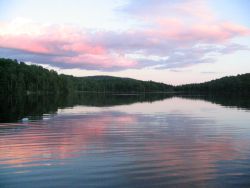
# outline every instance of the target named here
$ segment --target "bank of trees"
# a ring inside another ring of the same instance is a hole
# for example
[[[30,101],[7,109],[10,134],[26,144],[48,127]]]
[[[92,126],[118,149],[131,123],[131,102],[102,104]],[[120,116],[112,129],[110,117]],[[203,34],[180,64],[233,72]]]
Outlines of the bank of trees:
[[[54,71],[45,69],[40,66],[32,65],[27,65],[22,62],[18,63],[16,60],[6,59],[0,59],[0,91],[7,93],[12,93],[35,92],[50,92],[67,91],[70,83],[67,81],[71,78],[68,76],[60,76]]]
[[[204,93],[250,93],[250,73],[246,73],[248,74],[244,74],[235,76],[229,76],[214,80],[211,81],[198,84],[191,84],[183,85],[175,87],[175,91],[187,92]]]
[[[40,66],[34,65],[28,65],[22,62],[15,60],[0,58],[0,93],[10,93],[14,94],[21,93],[66,93],[78,91],[105,92],[120,92],[118,93],[127,92],[131,93],[136,92],[164,92],[173,90],[172,86],[161,83],[154,82],[150,81],[142,81],[133,79],[105,76],[79,77],[75,77],[67,75],[59,74],[55,71],[46,69]]]
[[[74,77],[67,75],[59,74],[53,70],[49,70],[37,65],[28,65],[22,62],[15,60],[0,58],[0,93],[12,94],[27,93],[67,93],[79,91],[100,92],[130,93],[145,92],[167,92],[172,91],[181,92],[204,93],[250,93],[250,73],[234,76],[225,77],[200,84],[190,84],[173,87],[173,86],[151,81],[143,81],[127,78],[123,78],[107,76]]]

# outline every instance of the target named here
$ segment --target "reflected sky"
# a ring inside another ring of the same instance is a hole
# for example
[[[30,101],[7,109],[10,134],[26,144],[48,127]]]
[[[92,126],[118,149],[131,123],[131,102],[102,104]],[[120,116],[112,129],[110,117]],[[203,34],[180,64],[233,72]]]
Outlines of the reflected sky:
[[[18,123],[0,124],[0,182],[7,187],[19,187],[18,182],[22,182],[27,187],[31,187],[35,183],[42,187],[65,187],[74,181],[75,187],[87,186],[92,187],[111,187],[116,186],[129,187],[134,186],[138,187],[193,186],[218,187],[222,184],[229,186],[249,184],[250,165],[250,117],[248,111],[235,108],[228,108],[200,100],[196,100],[174,97],[165,100],[148,103],[137,103],[129,105],[106,107],[77,106],[58,110],[56,115],[46,115],[43,119]]]

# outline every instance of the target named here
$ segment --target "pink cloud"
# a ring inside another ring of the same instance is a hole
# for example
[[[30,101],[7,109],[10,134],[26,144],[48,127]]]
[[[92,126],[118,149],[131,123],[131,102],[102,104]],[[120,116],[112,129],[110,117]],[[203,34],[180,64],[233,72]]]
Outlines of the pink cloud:
[[[68,51],[72,51],[80,53],[84,53],[97,54],[104,54],[106,53],[106,49],[104,47],[100,46],[91,46],[87,44],[81,43],[76,43],[78,42],[71,44],[62,46],[62,49]]]
[[[31,27],[38,27],[37,30],[43,31],[37,35],[32,34],[34,33],[19,34],[15,34],[15,31],[8,33],[0,33],[0,47],[5,48],[24,51],[27,54],[32,54],[32,53],[44,55],[51,56],[48,60],[55,66],[59,66],[63,64],[64,67],[67,63],[71,67],[77,67],[81,68],[88,67],[94,69],[100,67],[100,69],[124,68],[128,68],[136,66],[136,61],[127,58],[119,53],[110,50],[106,48],[104,44],[97,43],[93,43],[91,38],[93,37],[90,33],[86,34],[83,30],[77,28],[54,26],[39,26],[31,24],[30,28]],[[1,24],[6,27],[2,29],[9,29],[7,24]],[[39,61],[39,58],[36,60]]]
[[[227,22],[222,22],[224,23],[220,23],[208,25],[204,24],[195,26],[194,27],[191,31],[191,33],[192,33],[199,38],[200,38],[204,41],[209,42],[221,42],[232,39],[233,38],[239,36],[244,36],[250,34],[250,29],[247,28],[239,25]]]
[[[233,38],[239,36],[243,36],[250,35],[250,29],[246,27],[236,24],[228,22],[222,22],[206,24],[202,24],[200,23],[187,26],[184,23],[177,19],[162,19],[158,21],[159,23],[159,27],[151,29],[145,30],[145,35],[149,38],[158,38],[162,40],[170,40],[168,41],[175,40],[183,42],[181,43],[189,42],[193,43],[200,42],[205,42],[212,43],[217,42],[219,43]]]
[[[99,66],[103,68],[111,68],[109,69],[116,68],[133,68],[137,63],[136,61],[130,60],[120,56],[109,54],[100,54],[102,55],[96,54],[82,54],[84,55],[80,55],[71,57],[55,57],[53,60],[56,62],[69,62],[76,67],[86,66]]]
[[[156,3],[149,0],[139,0],[134,2],[132,10],[126,10],[136,19],[143,22],[143,27],[130,29],[126,31],[91,31],[81,28],[65,25],[45,25],[24,21],[18,21],[7,23],[0,23],[0,51],[5,57],[16,58],[23,61],[32,61],[38,63],[46,63],[56,67],[67,68],[75,68],[99,70],[121,70],[131,68],[141,68],[151,66],[156,66],[162,68],[169,68],[184,67],[202,63],[214,62],[214,59],[207,57],[207,54],[214,52],[218,54],[229,53],[233,53],[238,50],[250,50],[245,46],[235,44],[230,41],[236,37],[250,36],[250,28],[238,24],[216,19],[213,13],[204,1],[197,1],[193,0],[172,2],[161,0]],[[144,9],[137,10],[141,4],[145,4]],[[206,44],[206,48],[196,48],[198,46]],[[147,12],[152,9],[151,14]],[[152,56],[157,58],[151,58]]]
[[[17,49],[24,50],[30,52],[38,53],[42,53],[46,54],[51,53],[49,49],[44,44],[41,40],[33,39],[26,35],[21,35],[19,36],[0,36],[0,47]]]

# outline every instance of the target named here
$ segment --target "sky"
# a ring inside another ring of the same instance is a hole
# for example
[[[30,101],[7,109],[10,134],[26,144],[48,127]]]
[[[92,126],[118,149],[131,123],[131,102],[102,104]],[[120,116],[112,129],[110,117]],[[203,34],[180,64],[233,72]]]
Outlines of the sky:
[[[144,80],[151,80],[176,85],[190,83],[198,83],[230,75],[236,75],[250,72],[250,0],[101,0],[18,0],[0,0],[0,57],[16,59],[31,64],[38,64],[61,73],[77,76],[104,75],[127,77]]]

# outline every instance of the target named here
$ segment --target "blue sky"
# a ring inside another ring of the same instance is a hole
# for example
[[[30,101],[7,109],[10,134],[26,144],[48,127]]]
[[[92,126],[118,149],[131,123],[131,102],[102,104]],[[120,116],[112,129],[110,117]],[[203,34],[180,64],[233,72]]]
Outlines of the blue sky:
[[[250,72],[250,19],[250,14],[248,10],[250,6],[250,1],[246,0],[138,0],[106,0],[102,1],[96,0],[89,1],[85,0],[40,0],[35,1],[29,0],[0,0],[0,53],[2,57],[13,58],[30,63],[37,64],[54,69],[61,73],[71,74],[76,76],[99,75],[109,75],[135,78],[145,80],[151,80],[174,84],[179,84],[205,81],[228,75],[233,75]]]

